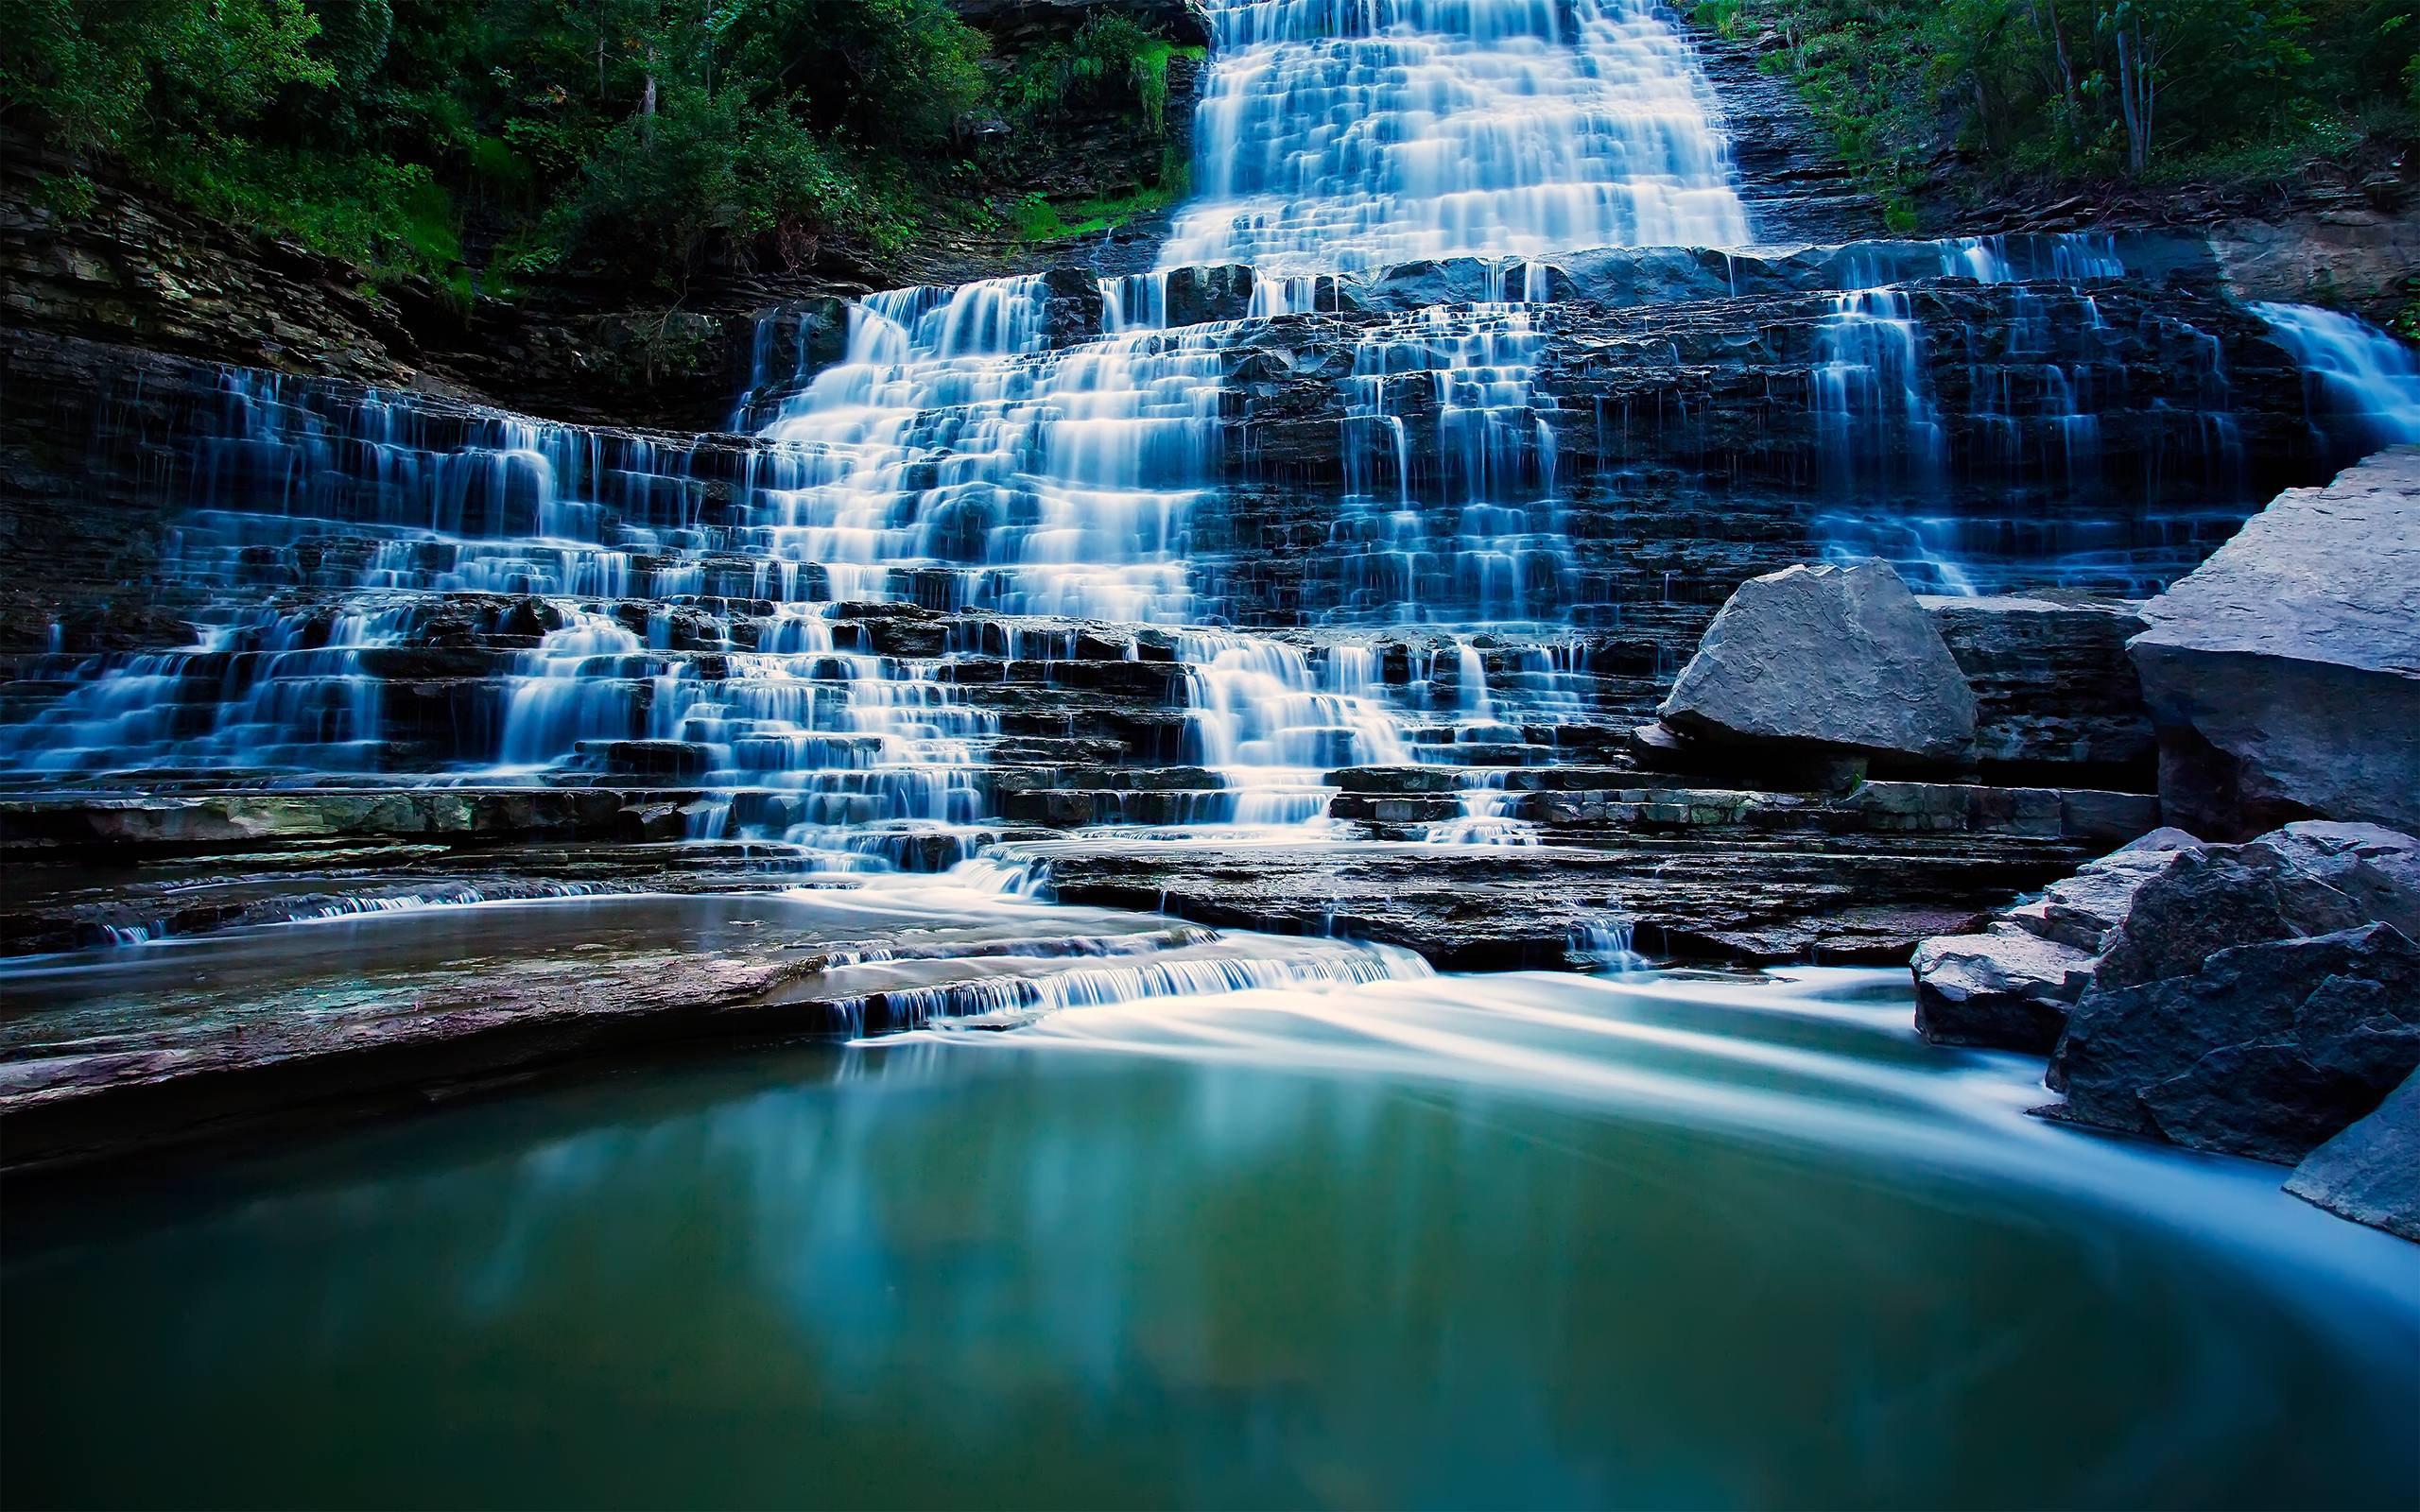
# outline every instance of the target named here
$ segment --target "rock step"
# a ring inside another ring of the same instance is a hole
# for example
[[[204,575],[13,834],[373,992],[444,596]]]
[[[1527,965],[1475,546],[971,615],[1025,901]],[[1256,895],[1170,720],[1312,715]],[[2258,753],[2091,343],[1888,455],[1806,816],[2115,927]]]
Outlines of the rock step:
[[[1989,906],[2069,870],[2091,848],[2006,835],[1892,835],[1728,839],[1639,836],[1594,848],[1412,846],[1381,842],[1190,844],[1166,847],[1109,835],[1008,845],[1003,853],[1024,857],[1063,902],[1159,910],[1210,925],[1343,936],[1407,945],[1443,968],[1478,970],[1562,965],[1583,941],[1626,930],[1649,954],[1740,962],[1825,961],[1901,964],[1919,938],[1969,925]]]

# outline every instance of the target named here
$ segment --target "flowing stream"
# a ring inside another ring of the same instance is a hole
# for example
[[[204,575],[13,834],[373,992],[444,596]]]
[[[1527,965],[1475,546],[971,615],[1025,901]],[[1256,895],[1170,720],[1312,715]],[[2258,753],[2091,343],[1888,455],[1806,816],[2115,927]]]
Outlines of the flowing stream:
[[[1458,977],[1063,1010],[1017,1034],[928,1033],[590,1078],[112,1191],[12,1221],[0,1294],[0,1370],[12,1494],[26,1503],[1076,1505],[2383,1505],[2408,1503],[2420,1471],[2420,1251],[2283,1195],[2271,1169],[2096,1138],[2028,1119],[2039,1062],[1923,1045],[1898,973],[1816,972],[1771,979]]]

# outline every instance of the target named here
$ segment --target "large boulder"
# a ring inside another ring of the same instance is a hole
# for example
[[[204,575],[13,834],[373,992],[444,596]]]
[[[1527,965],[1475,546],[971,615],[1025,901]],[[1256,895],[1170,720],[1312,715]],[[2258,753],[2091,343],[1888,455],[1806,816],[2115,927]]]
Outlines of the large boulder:
[[[1717,743],[1778,743],[1937,762],[1960,758],[1973,746],[1977,716],[1976,698],[1941,634],[1895,573],[1885,563],[1868,560],[1843,565],[1796,566],[1743,583],[1718,615],[1658,712],[1664,725],[1688,737]]]
[[[2216,951],[2193,971],[2122,987],[2096,987],[2075,1007],[2050,1064],[2049,1085],[2066,1096],[2062,1116],[2103,1127],[2159,1136],[2184,1145],[2291,1163],[2373,1108],[2420,1062],[2420,948],[2389,924],[2375,923],[2314,937],[2277,939]],[[2150,902],[2148,886],[2125,933],[2134,932]]]
[[[2420,828],[2420,447],[2389,450],[2342,473],[2327,487],[2283,492],[2208,560],[2142,609],[2149,629],[2129,644],[2161,745],[2161,789],[2171,818],[2205,833],[2240,835],[2287,818],[2314,816]]]
[[[2342,1216],[2420,1243],[2420,1071],[2415,1071],[2371,1114],[2356,1122],[2305,1158],[2285,1183],[2286,1191]]]
[[[2391,922],[2409,936],[2420,938],[2420,841],[2382,828],[2304,820],[2238,847],[2182,852],[2165,858],[2131,898],[2124,925],[2107,944],[2093,985],[2100,988],[2122,988],[2194,972],[2212,953],[2231,946],[2333,933],[2374,921]]]

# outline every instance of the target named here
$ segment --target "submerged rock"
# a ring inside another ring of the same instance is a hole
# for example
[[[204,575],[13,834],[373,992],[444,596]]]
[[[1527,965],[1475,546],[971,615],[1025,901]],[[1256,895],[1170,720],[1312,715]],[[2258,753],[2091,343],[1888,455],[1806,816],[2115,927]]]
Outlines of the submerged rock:
[[[1783,742],[1933,761],[1957,759],[1973,745],[1977,714],[1975,696],[1935,626],[1893,569],[1878,560],[1841,566],[1796,566],[1745,582],[1720,612],[1658,713],[1664,724],[1685,735],[1715,742]]]
[[[2347,471],[2325,488],[2284,491],[2208,560],[2142,609],[2151,627],[2129,644],[2161,740],[2162,793],[2170,812],[2207,833],[2242,833],[2281,818],[2311,816],[2420,827],[2420,449],[2396,447]]]
[[[2413,1072],[2374,1112],[2356,1122],[2305,1158],[2284,1184],[2285,1191],[2346,1218],[2420,1242],[2420,1071]]]

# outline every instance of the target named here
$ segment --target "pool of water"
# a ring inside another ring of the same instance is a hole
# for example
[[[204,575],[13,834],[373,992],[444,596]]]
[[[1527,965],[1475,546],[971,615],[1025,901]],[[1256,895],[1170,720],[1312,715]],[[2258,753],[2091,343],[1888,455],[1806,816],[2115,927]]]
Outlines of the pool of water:
[[[1910,1033],[1902,975],[1831,971],[1769,979],[1451,977],[1072,1009],[1009,1035],[945,1032],[722,1057],[547,1085],[193,1170],[10,1194],[0,1290],[0,1448],[11,1503],[650,1505],[2381,1505],[2420,1501],[2420,1249],[2284,1196],[2277,1169],[2098,1138],[2028,1119],[2040,1062],[1927,1048]]]

